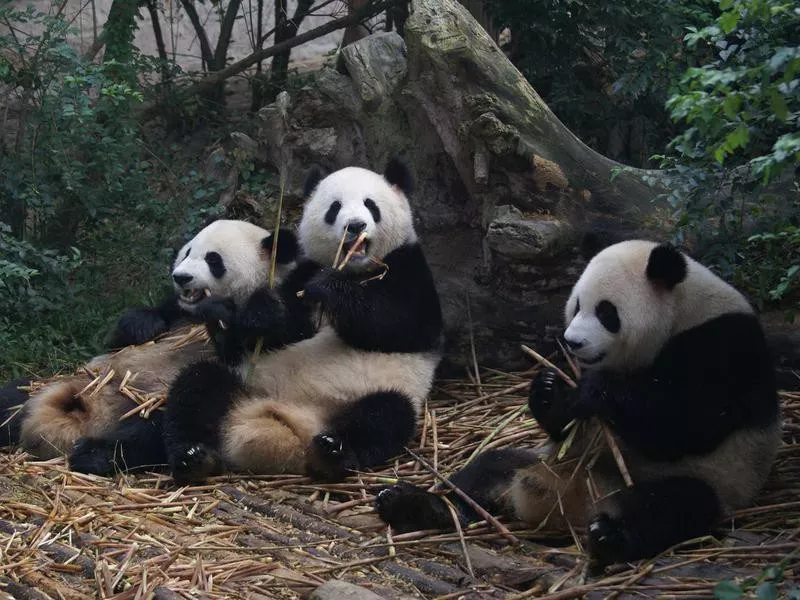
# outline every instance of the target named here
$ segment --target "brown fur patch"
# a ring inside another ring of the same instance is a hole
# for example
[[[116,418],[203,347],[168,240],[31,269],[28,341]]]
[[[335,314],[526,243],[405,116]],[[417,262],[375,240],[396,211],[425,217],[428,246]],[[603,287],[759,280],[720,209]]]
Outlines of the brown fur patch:
[[[88,377],[75,376],[56,381],[31,397],[25,405],[25,415],[21,427],[21,446],[28,452],[41,459],[48,459],[68,454],[79,437],[100,433],[109,429],[117,422],[123,410],[130,402],[110,384],[102,387],[94,394],[85,393],[78,396],[90,381]]]
[[[20,447],[40,459],[48,459],[69,454],[78,438],[85,436],[97,437],[109,432],[124,413],[135,407],[134,402],[119,390],[126,373],[132,373],[125,385],[144,394],[166,393],[169,384],[184,366],[213,354],[213,348],[204,339],[177,348],[175,341],[187,332],[180,330],[155,342],[126,348],[118,352],[97,357],[87,364],[86,373],[59,378],[34,387],[31,397],[25,404],[21,426]],[[93,386],[81,394],[95,378],[89,372],[109,373],[112,368],[115,375],[100,388]]]
[[[553,466],[539,463],[521,470],[515,474],[510,491],[510,499],[517,517],[533,525],[547,531],[567,532],[570,525],[577,530],[586,526],[588,510],[591,502],[585,480],[586,476],[585,470],[581,469],[572,477],[576,463],[574,459]]]
[[[224,432],[222,447],[224,459],[239,469],[250,471],[257,474],[301,473],[305,471],[306,450],[311,440],[321,429],[319,411],[312,408],[293,406],[286,406],[274,401],[263,400],[248,401],[234,408],[226,418],[222,428]]]

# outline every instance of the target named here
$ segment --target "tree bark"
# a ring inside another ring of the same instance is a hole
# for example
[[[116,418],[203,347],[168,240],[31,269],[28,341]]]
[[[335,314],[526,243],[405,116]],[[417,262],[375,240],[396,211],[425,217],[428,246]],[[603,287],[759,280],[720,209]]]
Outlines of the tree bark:
[[[204,28],[192,0],[181,0],[181,3],[191,23],[198,38],[201,52],[201,57],[204,68],[208,71],[214,71],[213,65],[215,61],[213,52]]]
[[[599,154],[580,141],[554,114],[522,75],[503,54],[492,39],[460,3],[451,0],[416,0],[406,27],[409,58],[409,79],[412,83],[414,97],[422,106],[442,139],[450,142],[448,152],[454,160],[465,183],[471,187],[484,186],[475,176],[475,156],[488,153],[493,169],[519,170],[520,157],[534,171],[550,169],[550,181],[541,181],[544,187],[572,189],[587,201],[585,206],[627,214],[633,202],[636,211],[650,212],[648,204],[664,191],[659,185],[661,172],[628,168]],[[454,76],[458,78],[458,86],[451,84]],[[469,143],[465,143],[463,135],[468,133]]]
[[[232,32],[239,10],[241,4],[241,0],[230,0],[224,14],[214,58],[214,71],[218,71],[225,68],[227,59],[227,52],[230,44]]]
[[[156,2],[155,0],[147,0],[147,8],[151,19],[153,31],[159,57],[161,75],[162,83],[168,83],[170,78],[169,71],[169,58],[167,53],[159,18]]]

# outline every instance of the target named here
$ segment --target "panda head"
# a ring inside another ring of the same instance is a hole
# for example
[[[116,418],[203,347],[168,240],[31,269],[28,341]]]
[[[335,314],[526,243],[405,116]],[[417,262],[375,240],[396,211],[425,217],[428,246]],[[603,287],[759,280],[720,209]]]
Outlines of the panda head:
[[[312,169],[305,182],[304,193],[307,200],[299,226],[299,242],[305,256],[324,266],[332,266],[341,245],[341,261],[362,233],[366,233],[366,243],[348,260],[346,269],[353,271],[367,270],[375,265],[375,259],[381,260],[392,251],[403,245],[417,240],[408,199],[412,185],[410,173],[405,166],[393,158],[387,165],[383,175],[361,167],[345,167],[326,176],[317,169]]]
[[[565,307],[565,323],[564,340],[581,367],[628,371],[651,364],[665,344],[675,335],[725,313],[753,311],[740,293],[706,268],[669,245],[639,240],[631,240],[612,245],[599,252],[588,264],[573,289]]]
[[[180,249],[173,264],[172,276],[173,284],[181,308],[191,313],[195,305],[207,295],[231,298],[238,307],[242,306],[252,293],[268,283],[273,241],[273,235],[268,231],[250,223],[236,220],[217,220],[208,225]],[[278,284],[288,272],[297,256],[297,241],[293,232],[282,228],[279,232],[275,274],[275,280]]]

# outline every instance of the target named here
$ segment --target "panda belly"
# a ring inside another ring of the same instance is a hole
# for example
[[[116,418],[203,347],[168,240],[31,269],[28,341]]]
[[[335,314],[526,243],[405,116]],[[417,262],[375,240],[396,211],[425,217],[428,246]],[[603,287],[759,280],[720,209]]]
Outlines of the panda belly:
[[[322,431],[335,415],[369,394],[382,391],[395,391],[408,398],[417,418],[424,400],[431,388],[438,359],[436,353],[383,353],[362,351],[346,345],[331,328],[325,327],[313,338],[296,343],[284,349],[261,356],[247,379],[245,391],[238,396],[222,424],[221,448],[223,460],[235,469],[264,474],[304,471],[307,451],[313,438]]]

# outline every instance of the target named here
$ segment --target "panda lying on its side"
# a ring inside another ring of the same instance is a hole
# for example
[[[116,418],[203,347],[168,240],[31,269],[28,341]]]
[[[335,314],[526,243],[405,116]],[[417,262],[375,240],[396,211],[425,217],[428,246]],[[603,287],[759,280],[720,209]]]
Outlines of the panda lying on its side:
[[[99,356],[88,363],[86,368],[106,373],[114,370],[114,377],[98,390],[85,389],[93,379],[88,373],[65,377],[47,383],[30,397],[10,385],[2,391],[3,407],[9,407],[23,403],[23,408],[7,426],[8,439],[3,438],[4,445],[18,445],[41,460],[68,454],[71,469],[99,474],[167,463],[161,433],[162,411],[155,411],[148,418],[130,417],[120,421],[120,417],[137,405],[118,388],[128,372],[136,376],[127,383],[144,395],[162,393],[182,368],[202,358],[214,356],[207,343],[200,340],[176,347],[174,337],[163,337],[154,343],[128,347],[116,353]],[[273,241],[272,233],[243,221],[219,220],[207,226],[182,248],[175,261],[173,272],[176,302],[185,314],[201,319],[211,303],[205,300],[205,290],[226,298],[243,309],[239,314],[244,318],[248,313],[245,302],[259,286],[266,284]],[[296,259],[297,245],[293,232],[286,230],[279,233],[276,278],[279,282]],[[138,309],[127,314],[120,320],[132,324],[147,310]]]
[[[324,177],[314,170],[306,181],[307,200],[299,228],[299,242],[304,259],[275,292],[263,288],[251,300],[262,308],[244,327],[236,312],[221,305],[207,325],[228,367],[216,362],[201,362],[182,371],[170,389],[165,418],[165,438],[173,475],[179,481],[199,481],[224,469],[263,473],[308,473],[323,479],[341,479],[349,470],[376,466],[401,451],[413,434],[421,404],[431,388],[442,345],[442,315],[432,276],[414,230],[408,199],[412,180],[405,167],[393,159],[383,175],[351,166]],[[331,267],[337,255],[345,258],[363,232],[368,239],[341,271]],[[240,349],[252,347],[259,337],[267,348],[287,347],[248,358]],[[313,325],[312,306],[318,302],[326,321],[318,331]]]
[[[576,284],[567,303],[565,341],[585,372],[576,391],[569,389],[552,369],[541,373],[532,383],[529,404],[534,417],[556,443],[566,438],[565,427],[575,418],[586,429],[574,442],[565,460],[545,467],[531,451],[511,449],[488,452],[453,476],[451,481],[488,510],[503,512],[536,525],[565,528],[567,523],[588,529],[589,553],[600,563],[622,562],[652,556],[677,543],[709,533],[722,517],[753,502],[767,476],[780,442],[780,416],[772,363],[760,323],[743,296],[711,271],[669,246],[630,240],[607,248],[592,259]],[[451,514],[440,497],[404,483],[380,492],[375,506],[382,519],[400,531],[452,527]],[[589,441],[599,432],[594,417],[611,429],[632,477],[633,487],[626,487],[610,451],[606,450],[589,473],[586,468],[571,476]],[[476,516],[454,496],[466,521]]]

